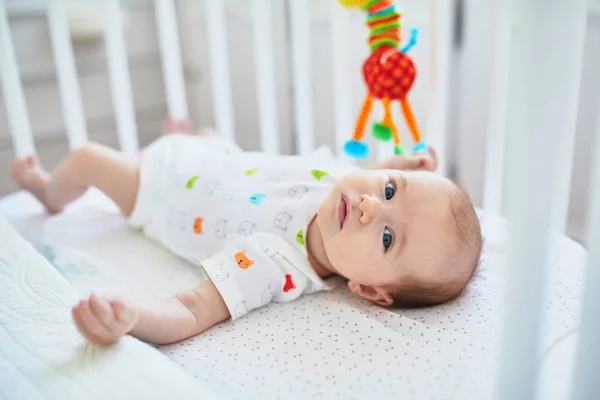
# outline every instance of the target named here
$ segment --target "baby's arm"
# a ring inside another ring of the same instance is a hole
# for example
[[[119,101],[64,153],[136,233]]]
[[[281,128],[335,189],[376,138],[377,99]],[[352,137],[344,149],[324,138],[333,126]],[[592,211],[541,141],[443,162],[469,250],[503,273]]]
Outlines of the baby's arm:
[[[120,336],[129,334],[143,341],[158,344],[164,344],[176,342],[198,334],[229,318],[230,314],[222,298],[214,284],[211,280],[206,280],[196,288],[165,299],[139,301],[135,302],[121,297],[91,295],[88,300],[82,300],[72,310],[73,318],[80,333],[89,341],[101,345],[113,344]]]

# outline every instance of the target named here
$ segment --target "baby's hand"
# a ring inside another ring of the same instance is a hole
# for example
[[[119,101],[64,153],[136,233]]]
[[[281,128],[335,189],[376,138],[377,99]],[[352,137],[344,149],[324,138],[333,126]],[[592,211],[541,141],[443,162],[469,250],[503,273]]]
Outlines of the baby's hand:
[[[437,168],[437,157],[435,151],[432,147],[428,147],[429,153],[420,152],[407,155],[395,156],[386,162],[388,168],[402,170],[422,170],[434,172]]]
[[[98,345],[108,345],[117,341],[119,337],[129,333],[136,323],[138,319],[138,314],[135,308],[129,303],[123,300],[107,296],[99,296],[91,294],[88,300],[81,300],[77,305],[72,308],[72,315],[78,330],[88,341]]]

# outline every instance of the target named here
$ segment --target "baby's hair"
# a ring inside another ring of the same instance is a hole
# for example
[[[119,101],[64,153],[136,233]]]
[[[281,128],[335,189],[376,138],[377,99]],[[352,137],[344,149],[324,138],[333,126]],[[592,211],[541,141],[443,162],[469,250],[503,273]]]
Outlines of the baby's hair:
[[[401,283],[395,286],[392,291],[394,307],[417,307],[437,305],[451,300],[460,295],[473,276],[478,265],[483,245],[480,223],[471,200],[465,191],[457,187],[449,197],[451,221],[449,228],[455,240],[450,269],[447,280],[433,281],[427,281],[410,276],[403,279]]]

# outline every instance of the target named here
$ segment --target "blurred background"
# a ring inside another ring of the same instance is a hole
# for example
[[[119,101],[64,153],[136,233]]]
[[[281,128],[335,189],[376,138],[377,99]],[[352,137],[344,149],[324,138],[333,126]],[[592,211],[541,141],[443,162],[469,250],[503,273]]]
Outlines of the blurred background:
[[[478,206],[482,202],[486,139],[490,101],[490,84],[492,67],[493,13],[491,0],[438,0],[451,2],[453,46],[451,67],[452,85],[450,103],[448,174],[466,188]],[[52,168],[68,151],[63,117],[45,12],[39,1],[5,0],[38,154],[45,167]],[[152,0],[122,0],[125,16],[127,49],[140,142],[144,146],[158,136],[167,110]],[[71,33],[90,140],[117,147],[117,138],[102,31],[102,14],[93,2],[72,1],[70,9]],[[600,91],[600,0],[590,0],[582,78],[568,232],[576,241],[583,236],[590,165],[590,143],[595,129]],[[249,0],[226,0],[226,17],[237,140],[244,149],[259,149],[259,130],[256,98],[251,8]],[[189,110],[195,127],[213,125],[213,110],[203,0],[176,0]],[[334,127],[331,67],[332,45],[329,0],[307,0],[311,8],[311,61],[314,75],[315,127],[319,144],[334,146]],[[274,53],[277,69],[278,110],[283,153],[294,153],[294,129],[290,53],[289,10],[285,1],[273,2],[275,41]],[[411,53],[419,69],[419,76],[410,97],[422,130],[427,132],[426,119],[431,57],[426,45],[418,45]],[[421,43],[427,43],[437,22],[432,16],[436,1],[401,0],[405,28],[418,27],[421,33]],[[8,177],[9,166],[14,157],[4,103],[11,100],[0,97],[0,197],[17,190]],[[366,33],[362,14],[354,13],[351,23],[356,26],[355,55],[358,62],[364,55]],[[357,111],[364,92],[360,72],[357,69],[352,101]],[[515,21],[513,28],[518,34],[519,25]]]

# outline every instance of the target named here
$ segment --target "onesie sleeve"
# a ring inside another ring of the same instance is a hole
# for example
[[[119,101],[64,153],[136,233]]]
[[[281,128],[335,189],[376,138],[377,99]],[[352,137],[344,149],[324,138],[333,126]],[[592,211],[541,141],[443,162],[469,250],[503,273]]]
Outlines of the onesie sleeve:
[[[296,299],[303,293],[314,290],[318,283],[307,268],[312,269],[305,258],[299,252],[291,250],[286,243],[282,243],[282,239],[272,234],[265,233],[248,236],[240,236],[225,246],[222,251],[203,261],[202,266],[219,291],[227,306],[233,319],[240,318],[251,310],[267,304],[272,301],[281,302],[288,302]]]

